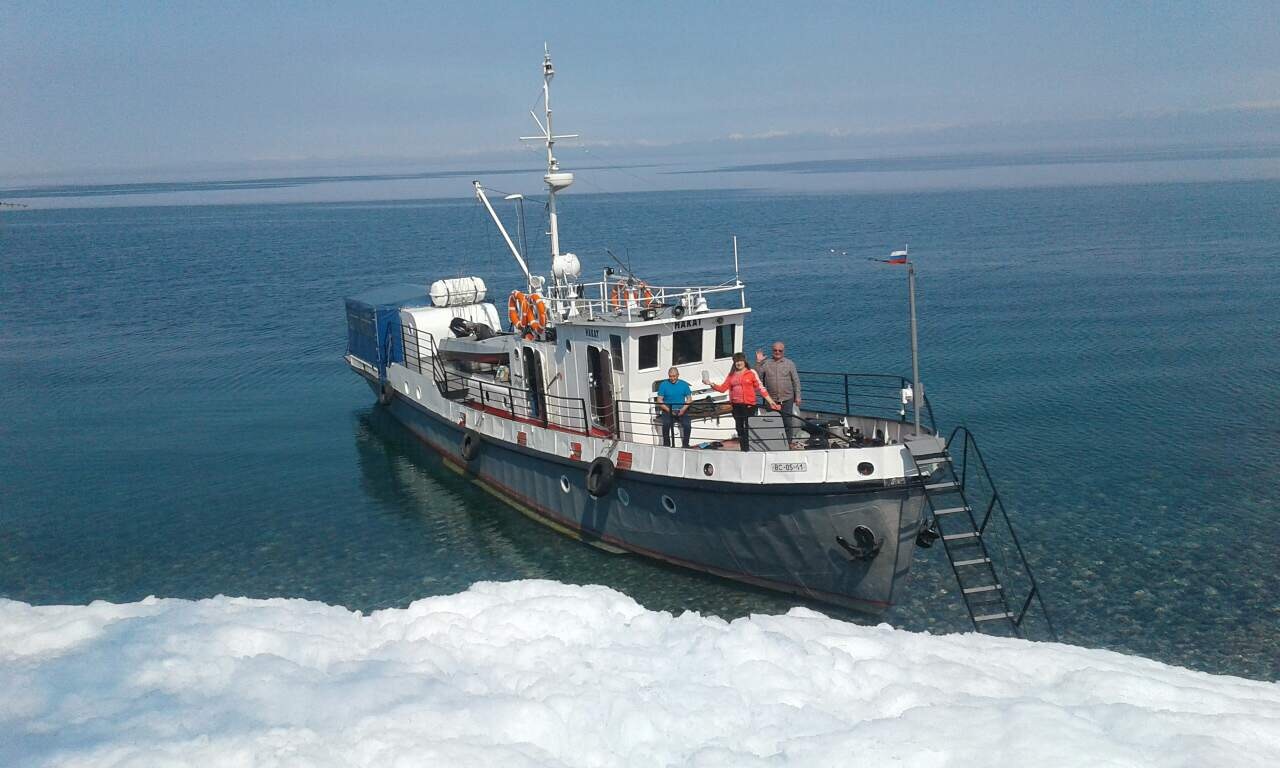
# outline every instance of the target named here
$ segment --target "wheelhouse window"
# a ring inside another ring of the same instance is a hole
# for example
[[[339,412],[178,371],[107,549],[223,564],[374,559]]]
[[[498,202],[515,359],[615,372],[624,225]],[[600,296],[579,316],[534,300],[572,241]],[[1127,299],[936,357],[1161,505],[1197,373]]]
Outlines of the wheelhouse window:
[[[652,334],[639,337],[638,342],[638,369],[642,370],[658,368],[658,346],[659,334]]]
[[[721,359],[731,357],[735,353],[736,331],[736,324],[729,324],[716,327],[715,354],[715,359]]]
[[[677,365],[700,362],[703,358],[703,330],[698,328],[675,332],[672,337],[672,364]]]
[[[619,335],[610,335],[610,346],[613,370],[620,372],[624,371],[624,366],[622,337]]]

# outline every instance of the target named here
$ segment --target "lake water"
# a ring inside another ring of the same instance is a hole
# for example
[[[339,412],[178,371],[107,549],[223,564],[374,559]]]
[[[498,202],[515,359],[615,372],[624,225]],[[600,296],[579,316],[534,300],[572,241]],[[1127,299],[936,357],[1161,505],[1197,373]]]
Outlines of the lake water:
[[[976,433],[1024,539],[1063,639],[1211,671],[1268,679],[1280,678],[1280,383],[1280,181],[893,194],[773,194],[747,191],[566,195],[560,208],[563,242],[597,275],[610,248],[653,282],[725,279],[733,274],[729,235],[738,234],[751,304],[748,349],[781,337],[802,369],[908,372],[904,271],[866,261],[909,242],[919,270],[922,372],[941,426],[968,424]],[[478,204],[461,199],[390,203],[185,206],[3,211],[0,221],[0,596],[36,603],[227,595],[304,597],[366,610],[463,589],[477,580],[537,578],[615,586],[652,608],[733,615],[786,611],[788,598],[588,548],[530,522],[449,472],[374,405],[371,393],[344,365],[344,295],[381,284],[478,273],[504,296],[517,272]],[[967,624],[939,548],[922,552],[904,601],[884,618],[908,629],[964,630]],[[530,205],[530,232],[540,232],[540,208]]]

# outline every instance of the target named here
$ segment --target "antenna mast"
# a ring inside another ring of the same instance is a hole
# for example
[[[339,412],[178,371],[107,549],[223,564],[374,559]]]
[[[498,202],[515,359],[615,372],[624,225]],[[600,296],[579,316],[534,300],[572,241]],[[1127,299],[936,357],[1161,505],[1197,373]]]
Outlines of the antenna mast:
[[[557,192],[569,186],[574,180],[572,172],[559,171],[559,165],[554,153],[554,142],[559,139],[577,138],[577,134],[555,135],[552,129],[552,112],[549,99],[550,84],[555,74],[548,48],[544,43],[543,79],[544,111],[545,125],[531,109],[530,113],[541,132],[541,135],[520,137],[524,141],[541,141],[545,143],[547,159],[547,172],[543,177],[548,189],[548,207],[553,269],[560,252],[556,199]]]

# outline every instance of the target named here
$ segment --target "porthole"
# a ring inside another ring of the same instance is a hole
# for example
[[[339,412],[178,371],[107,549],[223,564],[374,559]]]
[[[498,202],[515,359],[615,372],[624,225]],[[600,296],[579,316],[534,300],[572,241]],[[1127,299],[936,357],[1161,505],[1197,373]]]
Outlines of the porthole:
[[[709,477],[714,475],[714,468],[712,464],[708,463],[704,465],[703,470],[704,475]]]
[[[617,494],[619,502],[624,506],[629,506],[630,500],[629,493],[623,488],[617,488]]]
[[[861,475],[866,476],[871,475],[875,470],[874,465],[869,462],[860,462],[857,466],[857,470]]]
[[[406,396],[409,394],[409,385],[407,381],[406,381],[402,383],[402,387],[403,391]]]
[[[562,475],[560,479],[560,486],[563,492],[568,494],[571,490],[571,485],[569,480],[566,475]]]
[[[422,396],[421,390],[420,388],[415,386],[415,398],[419,400],[421,400]]]
[[[677,506],[674,500],[669,495],[663,495],[661,498],[661,503],[665,511],[671,514],[675,514],[677,510]]]

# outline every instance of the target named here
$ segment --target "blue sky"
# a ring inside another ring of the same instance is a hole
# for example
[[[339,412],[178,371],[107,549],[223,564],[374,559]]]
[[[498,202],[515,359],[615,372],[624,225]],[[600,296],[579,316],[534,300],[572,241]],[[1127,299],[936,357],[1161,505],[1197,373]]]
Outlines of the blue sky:
[[[1153,3],[490,3],[4,3],[0,13],[0,181],[109,172],[119,177],[376,165],[409,160],[447,165],[508,156],[537,163],[513,141],[532,126],[526,112],[538,95],[541,43],[548,40],[559,72],[553,97],[559,126],[622,155],[716,149],[750,162],[762,145],[778,158],[818,148],[851,155],[893,152],[1108,143],[1243,143],[1280,141],[1280,2]]]

